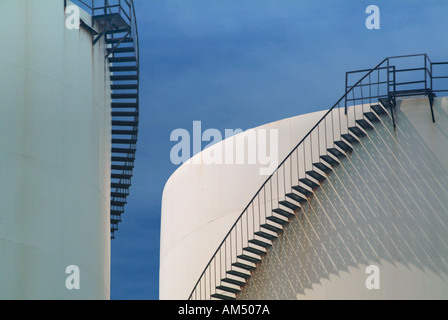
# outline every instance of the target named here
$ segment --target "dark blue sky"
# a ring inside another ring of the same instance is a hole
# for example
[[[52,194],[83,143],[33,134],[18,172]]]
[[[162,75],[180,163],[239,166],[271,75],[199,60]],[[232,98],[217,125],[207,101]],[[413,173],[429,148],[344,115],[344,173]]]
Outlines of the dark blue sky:
[[[202,129],[215,128],[219,130],[240,128],[244,130],[278,120],[314,111],[328,109],[343,95],[346,71],[373,67],[387,56],[427,52],[433,61],[448,61],[448,34],[446,30],[446,17],[448,13],[448,0],[318,0],[312,1],[290,0],[135,0],[139,25],[141,65],[141,124],[135,176],[125,215],[116,239],[112,243],[112,299],[158,299],[161,201],[164,185],[176,168],[170,161],[170,151],[175,143],[169,141],[171,132],[179,127],[192,131],[193,121],[202,121]],[[372,4],[379,6],[381,13],[381,30],[369,30],[365,27],[366,7]]]

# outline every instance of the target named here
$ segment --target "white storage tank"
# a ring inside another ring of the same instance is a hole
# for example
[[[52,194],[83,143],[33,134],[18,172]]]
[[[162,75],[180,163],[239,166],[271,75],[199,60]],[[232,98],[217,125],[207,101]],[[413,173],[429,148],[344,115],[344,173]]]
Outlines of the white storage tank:
[[[91,33],[85,28],[70,30],[66,28],[65,1],[0,0],[0,27],[2,31],[0,57],[0,238],[0,299],[108,299],[110,295],[110,259],[111,109],[110,75],[105,57],[105,44],[103,40],[93,46]],[[79,271],[79,290],[69,290],[66,285],[67,278],[74,274],[68,266],[76,266]]]

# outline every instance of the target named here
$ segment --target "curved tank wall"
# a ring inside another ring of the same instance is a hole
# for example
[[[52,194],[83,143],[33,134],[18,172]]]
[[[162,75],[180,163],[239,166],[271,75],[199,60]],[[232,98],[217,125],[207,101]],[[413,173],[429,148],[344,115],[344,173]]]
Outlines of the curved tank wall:
[[[352,154],[339,166],[277,240],[238,297],[242,299],[402,299],[448,298],[448,161],[448,99],[438,97],[435,102],[436,124],[432,123],[427,98],[402,100],[397,109],[398,128],[395,133],[390,120],[385,119],[357,145]],[[213,165],[197,164],[204,155],[204,151],[179,168],[166,184],[162,204],[161,262],[160,273],[160,299],[187,299],[207,263],[239,215],[267,177],[258,174],[259,165]],[[282,120],[256,129],[273,128],[278,130],[279,160],[283,158],[322,116],[322,112]],[[380,289],[369,290],[365,284],[370,275],[366,273],[367,266],[376,266],[379,273]],[[220,148],[219,143],[211,148]]]
[[[110,295],[110,147],[111,140],[110,89],[108,69],[105,62],[105,43],[99,43],[93,48],[91,34],[82,28],[71,30],[65,28],[64,1],[41,1],[15,0],[11,1],[0,1],[0,28],[2,32],[0,59],[0,200],[0,299],[108,299]],[[67,290],[66,281],[71,274],[66,274],[66,268],[73,265],[79,268],[80,290]],[[89,18],[84,11],[81,16]]]
[[[216,150],[225,150],[226,144],[233,145],[235,162],[236,163],[236,148],[239,142],[244,142],[247,149],[256,147],[260,141],[249,138],[254,136],[261,137],[272,131],[277,133],[279,139],[274,139],[276,145],[269,147],[278,151],[278,158],[280,162],[291,150],[323,116],[325,112],[317,112],[279,121],[250,130],[221,142],[198,154],[181,166],[170,178],[166,184],[163,195],[162,204],[161,248],[160,275],[160,299],[187,299],[206,265],[233,224],[256,192],[267,178],[267,175],[260,174],[260,168],[268,168],[259,161],[253,165],[248,161],[244,164],[233,165],[229,164],[207,164],[205,160],[206,153]]]

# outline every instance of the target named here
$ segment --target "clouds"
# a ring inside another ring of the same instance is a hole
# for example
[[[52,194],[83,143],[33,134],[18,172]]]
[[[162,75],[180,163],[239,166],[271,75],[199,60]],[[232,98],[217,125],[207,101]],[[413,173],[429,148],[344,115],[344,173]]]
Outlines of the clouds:
[[[365,9],[371,2],[362,0],[320,0],[316,1],[276,0],[135,0],[139,25],[141,65],[141,121],[136,170],[126,215],[113,246],[113,266],[112,297],[154,299],[158,296],[156,285],[158,278],[158,233],[160,222],[160,203],[164,185],[176,167],[170,163],[170,133],[177,128],[191,129],[194,120],[201,120],[205,128],[228,129],[247,129],[288,117],[328,108],[343,95],[346,71],[373,67],[387,56],[427,52],[435,60],[446,60],[448,35],[445,31],[445,16],[448,11],[448,2],[444,0],[422,1],[380,0],[375,3],[381,10],[381,30],[367,30]]]

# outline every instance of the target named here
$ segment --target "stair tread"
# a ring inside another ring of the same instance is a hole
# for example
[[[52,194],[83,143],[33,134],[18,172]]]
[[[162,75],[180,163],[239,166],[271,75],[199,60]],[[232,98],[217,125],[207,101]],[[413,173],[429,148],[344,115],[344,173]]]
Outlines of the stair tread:
[[[229,278],[225,278],[221,280],[222,282],[229,283],[235,285],[240,286],[240,287],[245,285],[246,283],[236,279]]]
[[[294,214],[289,212],[285,210],[280,208],[277,208],[272,210],[273,212],[282,216],[288,219],[294,216]]]
[[[343,141],[336,141],[335,144],[341,149],[345,152],[349,152],[353,151],[353,148],[347,143]]]
[[[313,193],[313,192],[299,185],[297,186],[293,186],[292,188],[296,191],[302,194],[306,197],[312,195]]]
[[[298,180],[302,183],[313,189],[315,189],[319,187],[319,185],[308,178],[301,178],[303,179]]]
[[[327,162],[329,165],[334,166],[338,165],[339,164],[338,160],[337,160],[334,158],[328,155],[324,155],[320,157],[323,161]]]
[[[349,133],[345,134],[342,134],[342,138],[349,142],[350,143],[354,144],[355,143],[359,143],[360,141],[353,135]]]
[[[366,136],[366,133],[358,127],[356,126],[352,127],[350,127],[349,130],[358,137],[361,137],[359,138]]]
[[[318,181],[321,182],[327,179],[326,178],[324,175],[322,175],[314,170],[309,170],[311,171],[307,171],[306,173],[313,178]]]
[[[257,236],[265,238],[272,241],[278,238],[277,236],[266,232],[260,231],[258,232],[256,232],[255,235],[257,235]]]
[[[250,274],[245,273],[233,270],[229,270],[228,272],[227,270],[227,274],[235,276],[246,280],[250,278]]]
[[[295,203],[294,204],[295,200],[291,199],[287,199],[283,201],[278,202],[280,203],[279,204],[285,207],[286,207],[291,210],[295,211],[300,209],[300,205],[299,205]],[[287,217],[294,213],[290,213],[286,211],[285,214],[281,214]],[[285,211],[281,208],[278,209]]]
[[[373,127],[368,121],[364,119],[359,119],[361,120],[356,120],[356,123],[360,125],[363,129],[368,130],[374,129],[373,128]]]
[[[256,267],[252,266],[239,262],[236,262],[232,264],[232,266],[242,269],[249,271],[251,271],[256,269]]]
[[[262,228],[278,233],[283,231],[283,229],[272,225],[270,224],[265,224],[261,225]]]
[[[321,162],[316,162],[318,163],[314,163],[313,166],[326,173],[332,172],[332,170],[331,166],[328,166]]]
[[[372,105],[371,108],[376,114],[380,116],[382,115],[386,115],[387,113],[385,109],[379,105]]]
[[[369,121],[373,123],[374,122],[379,122],[380,120],[376,115],[374,112],[368,112],[364,113],[364,115]]]
[[[266,254],[266,251],[265,251],[255,248],[248,246],[250,247],[246,247],[242,250],[245,251],[261,256]]]
[[[258,263],[262,260],[256,257],[251,256],[244,254],[240,255],[239,254],[238,258],[244,260],[254,263]]]
[[[249,243],[265,248],[268,248],[272,246],[272,244],[268,243],[268,242],[256,239],[251,239],[253,240],[249,240]]]
[[[305,198],[307,197],[302,197],[299,195],[295,193],[288,193],[287,195],[286,193],[286,197],[290,198],[297,202],[301,203],[309,201]]]
[[[328,151],[330,153],[334,156],[338,158],[343,158],[347,156],[342,152],[336,148],[329,148]]]
[[[283,226],[287,224],[288,224],[290,223],[286,220],[279,218],[275,216],[270,216],[266,218],[268,220],[276,223]]]

